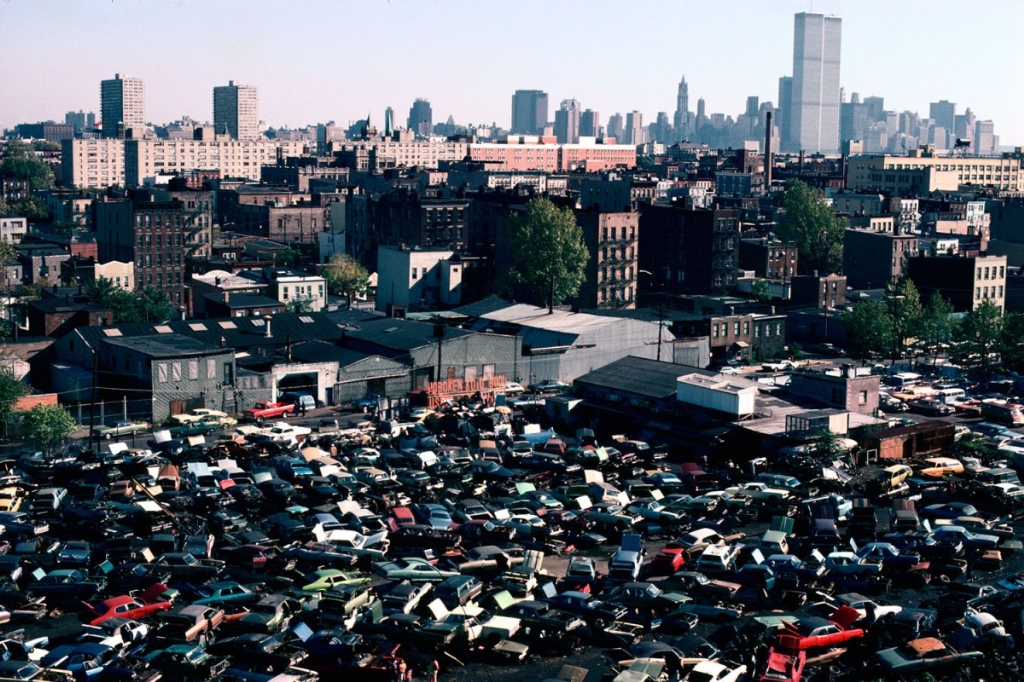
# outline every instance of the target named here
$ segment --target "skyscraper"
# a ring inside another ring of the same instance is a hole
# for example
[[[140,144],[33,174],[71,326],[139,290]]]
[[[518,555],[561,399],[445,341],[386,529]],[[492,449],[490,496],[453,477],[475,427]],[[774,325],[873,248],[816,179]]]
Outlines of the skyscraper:
[[[622,144],[626,143],[625,139],[624,120],[621,114],[616,113],[609,118],[607,126],[607,136],[615,139],[617,143]]]
[[[574,99],[562,100],[559,110],[555,112],[555,123],[554,128],[558,143],[571,144],[579,142],[581,113],[579,100]]]
[[[516,90],[512,99],[512,117],[511,132],[515,134],[524,134],[537,135],[542,134],[548,118],[548,94],[539,90]]]
[[[839,153],[841,18],[808,13],[797,13],[795,17],[792,102],[790,123],[792,128],[792,140],[797,146],[789,151],[805,150],[809,152]]]
[[[635,110],[626,114],[625,133],[625,143],[635,145],[645,144],[646,140],[645,131],[643,127],[642,113]]]
[[[680,138],[687,136],[690,132],[690,115],[688,105],[688,85],[683,75],[678,86],[677,95],[677,107],[674,114],[673,123],[676,132],[676,136]]]
[[[933,120],[935,125],[944,128],[950,133],[954,132],[956,115],[956,104],[946,100],[930,103],[930,112],[929,117]]]
[[[239,84],[229,81],[228,85],[215,87],[213,91],[213,117],[215,129],[218,133],[227,132],[233,139],[244,140],[252,140],[259,139],[258,94],[257,87]]]
[[[408,119],[408,128],[414,132],[418,137],[428,137],[433,133],[432,110],[428,100],[420,98],[417,98],[411,107]]]
[[[580,127],[579,131],[581,136],[598,137],[600,130],[600,116],[598,112],[588,109],[583,111],[580,117]]]
[[[123,135],[130,135],[134,137],[141,137],[145,130],[145,90],[143,80],[116,73],[114,79],[101,81],[101,120],[103,128],[102,135],[106,138],[119,138],[119,127],[123,127]]]
[[[384,124],[384,135],[387,137],[391,137],[394,132],[394,110],[390,106],[385,109]]]

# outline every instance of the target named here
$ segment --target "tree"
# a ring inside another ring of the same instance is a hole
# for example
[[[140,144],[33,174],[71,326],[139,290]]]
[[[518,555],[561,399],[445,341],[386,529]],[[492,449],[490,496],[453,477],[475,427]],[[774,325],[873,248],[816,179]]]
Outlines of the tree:
[[[53,448],[63,443],[66,437],[76,430],[78,426],[69,411],[61,405],[37,405],[30,410],[22,414],[22,432],[24,437],[35,444],[48,455],[52,452]]]
[[[886,286],[885,293],[886,310],[891,319],[890,325],[892,329],[891,348],[888,354],[894,364],[897,359],[908,356],[908,342],[919,334],[922,316],[922,309],[919,293],[913,281],[905,277],[894,283],[890,283]]]
[[[162,290],[148,285],[136,298],[136,305],[138,321],[147,322],[167,322],[173,314],[174,308],[167,294]]]
[[[803,182],[792,180],[787,182],[784,203],[784,215],[780,224],[780,234],[785,240],[795,242],[799,251],[799,271],[803,274],[810,274],[817,271],[823,274],[842,272],[843,264],[843,241],[847,221],[837,216],[825,200],[824,193],[819,189],[810,187]]]
[[[545,301],[552,307],[577,294],[585,276],[585,268],[590,255],[571,208],[558,208],[549,198],[537,197],[530,200],[524,213],[516,213],[510,216],[507,226],[512,263],[506,274],[506,288],[517,298],[540,305]]]
[[[762,279],[757,279],[752,283],[751,292],[756,301],[763,302],[767,302],[772,300],[771,284],[766,280]]]
[[[297,265],[299,261],[300,254],[298,250],[289,247],[278,251],[275,255],[275,265],[283,267],[291,267]]]
[[[863,362],[880,357],[885,357],[891,352],[893,333],[892,318],[884,302],[878,301],[870,301],[858,304],[848,311],[843,312],[840,316],[847,338],[847,350],[850,356]]]
[[[931,355],[936,362],[943,348],[948,348],[954,337],[957,324],[952,303],[943,298],[939,292],[935,292],[924,309],[922,315],[918,336],[925,353]]]
[[[984,300],[979,306],[965,314],[959,326],[958,340],[960,341],[959,355],[968,365],[979,365],[983,368],[987,368],[992,359],[992,355],[998,350],[1003,332],[1003,323],[1001,311],[991,300]]]
[[[129,322],[141,321],[137,295],[133,292],[116,286],[109,278],[101,277],[90,284],[88,288],[89,295],[97,305],[110,309],[113,315],[113,323],[117,324]]]
[[[1024,314],[1018,313],[1008,313],[1003,316],[1003,321],[999,352],[1001,361],[1004,367],[1019,372],[1024,369]]]
[[[8,142],[3,153],[3,160],[0,164],[0,174],[26,179],[30,181],[32,189],[46,189],[52,186],[54,177],[53,171],[45,164],[38,160],[32,147],[24,142],[14,140]]]
[[[370,286],[369,273],[360,263],[347,254],[335,253],[331,257],[329,262],[322,268],[321,273],[327,284],[329,291],[346,297],[347,307],[351,309],[352,297],[364,295]]]
[[[10,265],[18,262],[18,253],[10,242],[0,240],[0,265]]]
[[[14,406],[17,400],[29,394],[31,390],[29,386],[18,379],[10,367],[0,367],[0,422],[4,430],[4,437],[7,437],[7,425],[12,415]]]
[[[42,221],[48,219],[49,213],[47,206],[41,199],[34,197],[29,197],[10,206],[10,210],[13,214],[25,217],[31,221]]]

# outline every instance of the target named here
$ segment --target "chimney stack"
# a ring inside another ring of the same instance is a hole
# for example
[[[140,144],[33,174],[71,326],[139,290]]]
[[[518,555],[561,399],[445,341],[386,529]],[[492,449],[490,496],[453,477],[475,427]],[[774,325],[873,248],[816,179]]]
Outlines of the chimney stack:
[[[772,110],[766,111],[766,118],[765,125],[766,129],[765,138],[765,152],[764,156],[765,172],[765,192],[767,193],[771,186],[772,182],[773,157],[772,142]]]
[[[264,316],[265,327],[264,336],[266,338],[272,338],[271,323],[271,317],[268,313],[268,315]]]

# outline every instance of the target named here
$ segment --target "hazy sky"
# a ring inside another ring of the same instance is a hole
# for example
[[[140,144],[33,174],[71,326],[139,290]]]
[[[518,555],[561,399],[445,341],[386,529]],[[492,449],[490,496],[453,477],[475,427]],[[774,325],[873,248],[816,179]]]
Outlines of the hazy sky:
[[[725,0],[716,3],[687,0],[435,0],[335,0],[0,0],[0,127],[48,119],[62,121],[66,110],[99,111],[99,82],[119,72],[142,78],[147,86],[146,120],[163,124],[187,115],[204,122],[212,117],[212,88],[232,80],[259,87],[260,117],[270,125],[298,126],[331,120],[343,125],[370,113],[378,124],[390,104],[402,126],[415,97],[431,101],[435,121],[510,124],[511,93],[517,89],[542,89],[549,94],[551,120],[560,100],[573,97],[600,113],[603,124],[612,113],[640,110],[649,124],[660,110],[672,116],[680,76],[688,80],[691,111],[702,96],[709,112],[742,113],[748,94],[777,103],[779,76],[792,74],[793,13],[810,10],[843,18],[841,81],[847,93],[884,96],[887,110],[915,110],[927,117],[929,102],[947,99],[957,103],[957,114],[969,106],[978,118],[993,120],[1002,145],[1024,144],[1024,111],[1017,50],[1024,13],[1022,0],[778,0]]]

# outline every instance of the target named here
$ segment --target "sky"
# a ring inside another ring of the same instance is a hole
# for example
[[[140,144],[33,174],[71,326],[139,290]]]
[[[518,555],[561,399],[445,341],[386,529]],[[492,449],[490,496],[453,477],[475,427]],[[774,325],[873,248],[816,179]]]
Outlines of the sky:
[[[792,73],[794,13],[807,11],[842,17],[841,81],[847,95],[884,96],[886,110],[928,112],[929,103],[944,99],[956,102],[958,115],[969,106],[979,119],[992,119],[1001,145],[1024,145],[1024,105],[1016,51],[1024,15],[1022,0],[800,0],[724,0],[715,3],[690,0],[390,0],[0,0],[0,128],[49,119],[61,121],[68,110],[99,111],[99,82],[121,72],[145,80],[147,121],[162,124],[188,116],[200,121],[212,119],[212,87],[233,81],[259,87],[260,118],[272,126],[298,127],[333,120],[343,126],[368,114],[381,126],[385,107],[394,107],[396,124],[404,125],[414,98],[430,100],[435,124],[453,116],[457,123],[510,125],[512,93],[517,89],[540,89],[548,92],[551,121],[561,99],[574,98],[599,113],[604,124],[612,113],[640,110],[646,125],[662,110],[672,118],[679,79],[686,76],[692,112],[702,96],[708,113],[742,114],[749,94],[778,104],[778,78]]]

